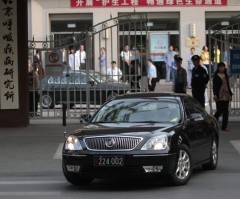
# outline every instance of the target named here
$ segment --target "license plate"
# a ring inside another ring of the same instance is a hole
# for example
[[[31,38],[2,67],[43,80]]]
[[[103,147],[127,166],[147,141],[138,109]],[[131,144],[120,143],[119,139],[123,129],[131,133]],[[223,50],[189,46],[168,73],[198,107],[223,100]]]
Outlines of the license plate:
[[[94,166],[124,166],[124,158],[121,156],[109,156],[111,157],[107,156],[109,157],[103,156],[97,156],[95,157],[94,158]]]

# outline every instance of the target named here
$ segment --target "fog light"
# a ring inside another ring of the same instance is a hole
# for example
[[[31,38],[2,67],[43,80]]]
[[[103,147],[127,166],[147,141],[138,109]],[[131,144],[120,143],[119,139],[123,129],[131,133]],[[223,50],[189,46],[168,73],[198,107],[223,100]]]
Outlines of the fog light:
[[[163,167],[162,165],[158,165],[154,166],[143,166],[144,169],[146,173],[157,173],[162,171]]]
[[[80,166],[76,165],[66,165],[68,171],[71,172],[79,172],[80,168]]]

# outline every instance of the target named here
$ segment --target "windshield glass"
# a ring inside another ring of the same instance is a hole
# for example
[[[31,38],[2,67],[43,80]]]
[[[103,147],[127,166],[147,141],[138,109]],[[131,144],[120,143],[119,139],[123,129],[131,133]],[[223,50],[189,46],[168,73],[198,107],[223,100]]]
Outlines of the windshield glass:
[[[95,116],[91,122],[105,122],[107,123],[112,122],[117,123],[115,122],[132,123],[145,123],[143,122],[150,123],[167,123],[178,123],[181,119],[180,108],[179,104],[176,100],[162,99],[146,99],[129,99],[115,100],[111,101],[101,108],[99,112]]]
[[[90,71],[92,72],[89,72],[90,76],[94,79],[99,82],[103,82],[106,81],[106,77],[104,77],[104,75],[99,74],[101,73],[94,72]]]

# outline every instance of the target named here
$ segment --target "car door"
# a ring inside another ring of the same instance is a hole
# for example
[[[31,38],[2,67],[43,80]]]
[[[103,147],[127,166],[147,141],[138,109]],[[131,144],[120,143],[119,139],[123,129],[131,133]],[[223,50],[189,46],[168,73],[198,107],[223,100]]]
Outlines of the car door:
[[[74,89],[73,96],[72,96],[74,100],[76,103],[77,104],[85,104],[86,102],[86,93],[87,81],[86,74],[81,72],[74,72],[76,73],[72,74],[74,78],[73,77]]]
[[[194,163],[200,162],[205,160],[209,158],[209,153],[211,145],[211,132],[210,125],[208,122],[208,115],[204,108],[198,103],[198,101],[191,97],[187,97],[184,101],[185,108],[187,117],[186,132],[189,139],[190,144],[190,148],[192,152],[192,159]]]

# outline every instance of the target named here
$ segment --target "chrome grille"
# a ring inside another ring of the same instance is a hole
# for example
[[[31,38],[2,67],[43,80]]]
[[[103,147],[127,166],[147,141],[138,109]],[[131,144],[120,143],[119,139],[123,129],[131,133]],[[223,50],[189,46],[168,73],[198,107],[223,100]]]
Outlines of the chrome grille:
[[[143,138],[139,137],[121,136],[105,136],[107,137],[101,136],[103,137],[88,137],[84,139],[84,141],[86,145],[89,150],[106,151],[113,151],[128,150],[132,150],[141,142]]]

